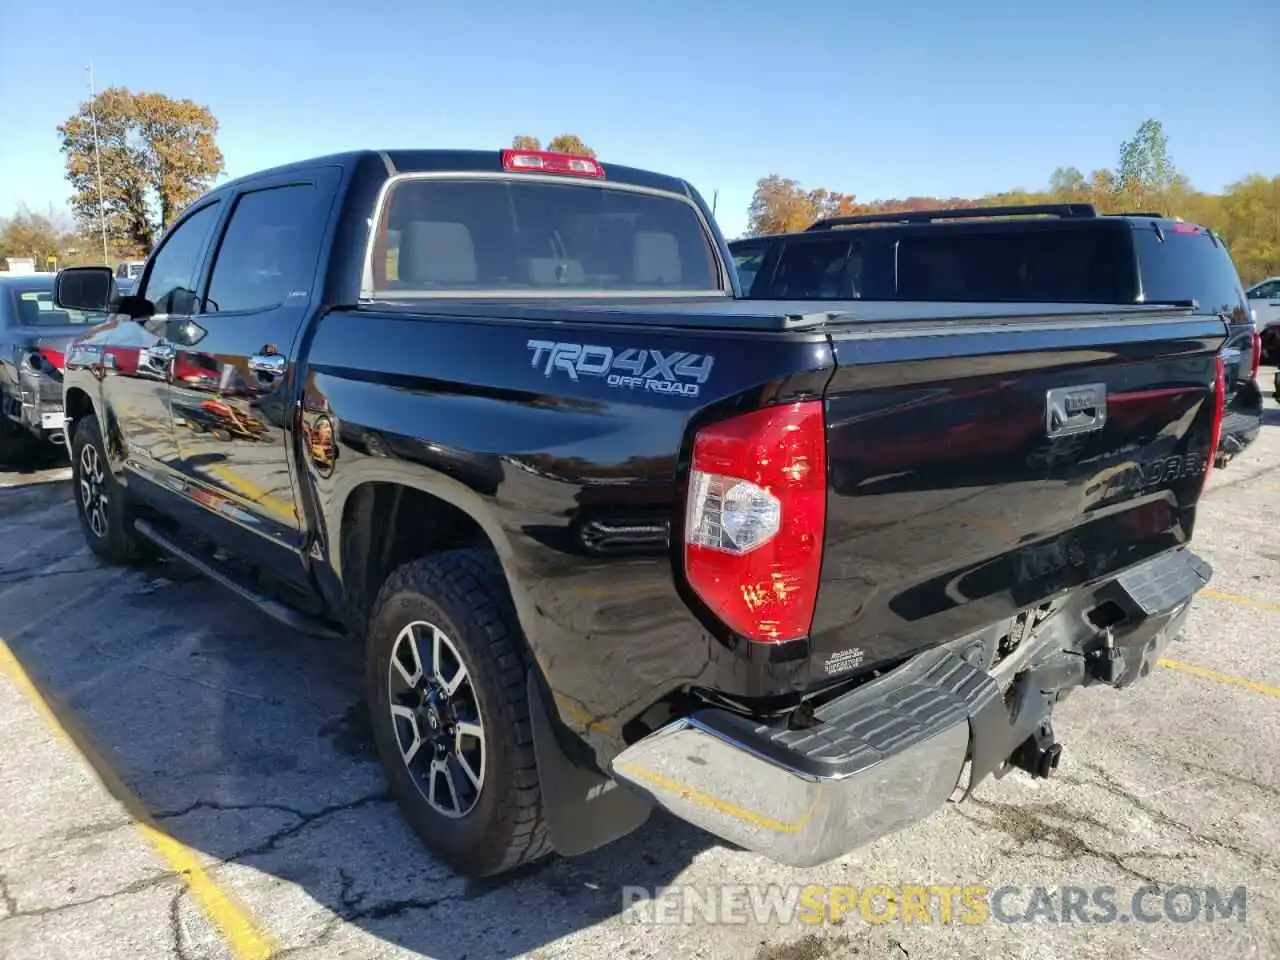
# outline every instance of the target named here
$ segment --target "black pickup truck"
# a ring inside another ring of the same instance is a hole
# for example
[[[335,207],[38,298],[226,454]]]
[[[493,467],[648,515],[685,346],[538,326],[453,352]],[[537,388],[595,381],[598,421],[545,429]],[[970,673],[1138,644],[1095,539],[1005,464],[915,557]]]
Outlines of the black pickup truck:
[[[918,820],[992,775],[1053,773],[1062,752],[1050,722],[1055,701],[1086,683],[1126,686],[1149,674],[1212,571],[1188,549],[1224,414],[1223,320],[1179,306],[772,302],[743,299],[727,245],[701,196],[684,180],[579,157],[524,151],[366,151],[300,162],[218,186],[180,217],[150,257],[135,294],[119,297],[106,269],[70,268],[58,276],[57,302],[113,316],[67,348],[65,398],[79,516],[89,545],[103,560],[123,563],[159,547],[300,630],[353,636],[365,648],[367,699],[377,748],[404,814],[429,847],[468,875],[494,875],[548,852],[581,854],[636,829],[657,804],[727,840],[791,864],[817,864]]]
[[[1256,439],[1262,426],[1263,389],[1257,378],[1264,348],[1243,286],[1225,243],[1211,229],[1153,212],[1101,215],[1092,204],[1062,203],[891,212],[834,217],[815,222],[807,231],[739,239],[729,244],[746,295],[757,299],[888,300],[959,302],[1139,303],[1189,300],[1197,312],[1222,316],[1229,326],[1223,353],[1227,379],[1226,414],[1215,465],[1221,468]]]

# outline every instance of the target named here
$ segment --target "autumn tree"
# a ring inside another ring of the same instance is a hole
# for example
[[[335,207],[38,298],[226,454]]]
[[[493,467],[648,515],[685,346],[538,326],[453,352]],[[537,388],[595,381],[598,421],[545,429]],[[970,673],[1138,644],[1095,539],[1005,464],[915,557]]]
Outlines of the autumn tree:
[[[560,134],[551,140],[543,147],[539,138],[527,135],[516,135],[511,142],[514,149],[543,150],[589,157],[596,157],[595,151],[584,143],[576,134]]]
[[[1270,178],[1260,175],[1252,175],[1230,185],[1219,202],[1222,218],[1221,230],[1244,282],[1249,283],[1280,274],[1280,176]]]
[[[29,257],[34,260],[37,269],[45,269],[50,258],[54,258],[61,264],[65,259],[66,251],[75,246],[74,230],[65,215],[61,215],[51,207],[46,213],[32,211],[25,205],[21,205],[12,217],[0,220],[0,260],[9,257]]]
[[[139,255],[150,250],[158,233],[163,231],[187,205],[208,189],[224,168],[223,156],[216,142],[218,122],[209,109],[186,99],[178,100],[156,93],[134,93],[120,86],[104,90],[91,101],[82,103],[76,113],[57,128],[66,164],[66,175],[75,193],[70,204],[77,221],[86,232],[97,229],[102,216],[112,245]],[[99,198],[99,164],[101,180],[101,204]]]
[[[754,236],[797,231],[807,228],[816,218],[815,211],[806,192],[797,181],[772,174],[758,180],[748,212],[747,235]]]
[[[595,158],[595,151],[584,143],[576,134],[560,134],[550,141],[545,148],[549,151],[576,155]]]

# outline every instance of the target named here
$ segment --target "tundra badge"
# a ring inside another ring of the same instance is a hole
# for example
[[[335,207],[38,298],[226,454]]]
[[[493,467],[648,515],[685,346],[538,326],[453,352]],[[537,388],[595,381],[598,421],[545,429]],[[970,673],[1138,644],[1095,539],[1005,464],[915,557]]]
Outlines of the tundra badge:
[[[1100,430],[1106,424],[1107,402],[1106,385],[1101,383],[1049,389],[1046,394],[1046,430],[1049,437],[1054,438]]]

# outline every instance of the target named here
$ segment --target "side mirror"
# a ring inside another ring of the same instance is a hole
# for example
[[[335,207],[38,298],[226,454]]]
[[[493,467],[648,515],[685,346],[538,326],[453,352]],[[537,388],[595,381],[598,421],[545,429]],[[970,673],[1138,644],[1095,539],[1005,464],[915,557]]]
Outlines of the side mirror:
[[[111,270],[107,267],[69,267],[59,271],[55,279],[54,300],[57,308],[88,312],[105,312],[109,310],[116,293],[115,283]]]

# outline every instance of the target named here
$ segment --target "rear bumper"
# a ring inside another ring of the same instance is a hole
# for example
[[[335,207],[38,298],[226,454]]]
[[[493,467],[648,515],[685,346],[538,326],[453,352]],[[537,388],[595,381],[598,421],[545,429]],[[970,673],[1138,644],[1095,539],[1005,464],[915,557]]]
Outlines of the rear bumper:
[[[1263,400],[1262,389],[1255,379],[1239,385],[1231,402],[1224,414],[1221,436],[1218,453],[1231,458],[1245,449],[1259,436],[1263,418]]]
[[[1000,773],[1015,750],[1049,730],[1051,707],[1062,691],[1107,677],[1105,682],[1124,687],[1147,675],[1187,615],[1190,598],[1210,580],[1211,569],[1186,549],[1163,554],[1065,602],[1036,634],[1043,655],[1027,658],[1021,673],[1002,684],[961,642],[923,652],[888,673],[816,709],[814,726],[798,731],[756,722],[724,710],[709,707],[677,720],[627,748],[612,762],[613,777],[681,818],[725,840],[792,866],[820,864],[926,818],[951,797],[969,763],[969,790],[990,773]],[[1084,615],[1106,601],[1117,603],[1125,619],[1112,627],[1106,654],[1098,654],[1098,632]]]
[[[19,374],[20,396],[13,405],[19,421],[28,432],[38,437],[60,440],[65,430],[66,420],[63,403],[63,386],[61,381],[42,373],[23,369]]]

